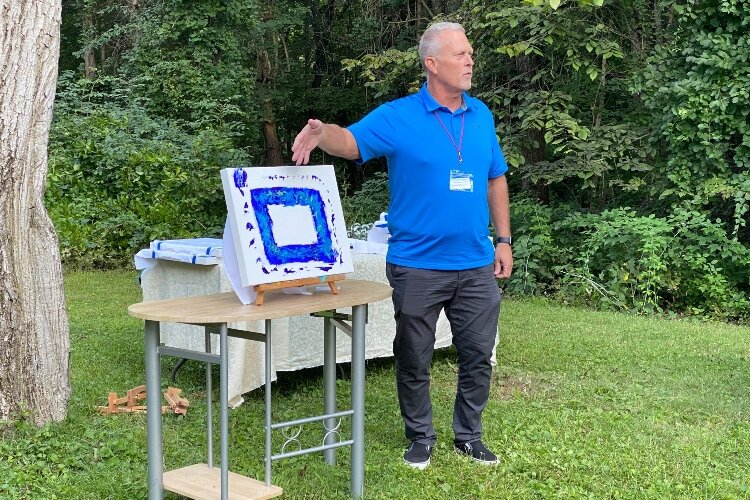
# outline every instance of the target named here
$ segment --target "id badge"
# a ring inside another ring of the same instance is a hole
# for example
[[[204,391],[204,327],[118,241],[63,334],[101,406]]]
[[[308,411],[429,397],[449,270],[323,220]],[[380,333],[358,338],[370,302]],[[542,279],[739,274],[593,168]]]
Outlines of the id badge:
[[[450,178],[449,185],[450,191],[463,192],[473,192],[473,174],[459,170],[450,170]]]

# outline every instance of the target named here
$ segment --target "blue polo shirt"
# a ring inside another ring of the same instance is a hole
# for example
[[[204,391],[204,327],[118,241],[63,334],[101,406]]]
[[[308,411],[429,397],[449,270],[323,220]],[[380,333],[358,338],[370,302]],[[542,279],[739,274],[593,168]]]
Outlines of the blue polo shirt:
[[[438,103],[429,93],[426,84],[417,93],[382,105],[348,128],[356,139],[362,162],[385,155],[388,165],[390,198],[388,219],[391,236],[386,261],[394,264],[423,269],[444,270],[464,270],[486,265],[494,262],[494,248],[489,238],[488,179],[499,177],[507,171],[507,165],[498,143],[492,114],[483,102],[464,93],[462,107],[453,112]],[[462,163],[456,150],[460,147]]]

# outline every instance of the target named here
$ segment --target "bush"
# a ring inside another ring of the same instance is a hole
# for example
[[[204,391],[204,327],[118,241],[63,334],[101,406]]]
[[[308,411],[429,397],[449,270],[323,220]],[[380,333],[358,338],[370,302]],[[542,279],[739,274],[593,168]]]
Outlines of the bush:
[[[168,121],[150,116],[139,103],[96,102],[96,97],[83,99],[86,83],[70,81],[68,74],[60,80],[60,91],[50,136],[50,155],[46,202],[60,239],[63,262],[67,265],[94,267],[112,267],[130,260],[135,252],[154,239],[214,236],[221,234],[226,212],[219,172],[221,168],[245,163],[247,155],[233,148],[229,136],[211,129],[188,133],[174,126]]]
[[[704,213],[677,208],[665,216],[641,215],[629,208],[619,208],[596,214],[572,212],[561,206],[547,206],[526,198],[513,198],[511,207],[514,242],[514,273],[502,286],[511,294],[553,295],[564,302],[644,313],[686,314],[726,320],[750,321],[750,248],[728,236],[722,220],[710,220]]]
[[[347,224],[350,226],[372,225],[379,217],[380,213],[388,211],[390,200],[389,196],[388,179],[387,173],[383,172],[376,172],[372,177],[364,181],[360,190],[356,191],[352,196],[346,196],[342,197],[342,206]]]
[[[697,211],[676,210],[666,217],[641,216],[626,207],[597,214],[574,214],[554,225],[557,233],[578,235],[576,246],[570,248],[569,258],[561,261],[555,268],[557,276],[556,291],[564,300],[631,310],[642,313],[671,312],[734,320],[750,319],[750,250],[736,240],[728,238],[720,220],[712,221]]]
[[[555,211],[551,208],[526,197],[513,198],[511,201],[511,226],[513,230],[513,244],[514,270],[509,280],[502,285],[506,292],[513,294],[544,294],[554,280],[554,273],[552,267],[557,259],[555,255],[557,251],[553,236],[553,222],[555,218]]]
[[[747,14],[750,3],[746,0],[705,0],[673,3],[679,27],[672,41],[656,48],[643,71],[633,78],[632,90],[641,96],[652,117],[657,145],[664,153],[667,164],[656,172],[668,184],[657,192],[668,203],[702,208],[720,216],[731,234],[747,238],[750,233],[747,224],[750,218],[750,123],[748,119],[750,95],[750,66],[747,61],[750,44],[750,25]]]

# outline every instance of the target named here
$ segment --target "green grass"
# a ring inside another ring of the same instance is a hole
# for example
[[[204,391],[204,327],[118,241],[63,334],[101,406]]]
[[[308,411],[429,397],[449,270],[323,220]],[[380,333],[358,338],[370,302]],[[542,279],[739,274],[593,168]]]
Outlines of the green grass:
[[[503,458],[499,467],[475,466],[452,452],[451,418],[455,384],[455,354],[451,348],[437,352],[434,363],[432,396],[439,441],[430,468],[421,472],[407,468],[400,462],[405,443],[395,395],[393,363],[390,359],[367,362],[365,498],[750,498],[750,397],[750,328],[713,323],[672,321],[568,308],[539,300],[508,300],[503,305],[498,367],[484,421],[485,442]],[[105,404],[108,391],[122,392],[144,382],[142,321],[127,317],[126,306],[141,299],[135,272],[79,272],[66,274],[66,290],[69,308],[73,392],[66,421],[37,429],[22,423],[0,427],[0,498],[138,499],[146,497],[145,415],[99,415],[94,407]],[[203,368],[192,361],[180,371],[176,384],[191,403],[187,416],[164,418],[165,468],[170,469],[205,460]],[[319,454],[275,462],[273,480],[290,499],[347,498],[349,451],[342,450],[337,467],[326,466]],[[263,479],[263,393],[256,391],[245,396],[246,403],[230,413],[231,470]],[[274,414],[276,420],[322,413],[322,371],[318,369],[282,374],[275,385]],[[340,406],[348,406],[348,381],[339,381]],[[314,425],[302,434],[304,445],[320,438]],[[166,357],[162,363],[165,384],[174,361]]]

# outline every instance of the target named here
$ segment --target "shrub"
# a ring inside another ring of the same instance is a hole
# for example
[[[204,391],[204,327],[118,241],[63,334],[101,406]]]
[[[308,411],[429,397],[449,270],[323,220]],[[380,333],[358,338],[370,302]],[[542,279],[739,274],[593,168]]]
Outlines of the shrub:
[[[676,312],[720,319],[750,319],[750,286],[750,250],[736,240],[728,238],[720,221],[710,221],[703,213],[678,209],[666,217],[640,216],[631,209],[621,208],[597,214],[574,214],[555,224],[555,232],[578,235],[577,246],[569,248],[569,258],[561,260],[556,267],[558,295],[566,300],[608,307],[615,307],[643,313],[660,312]]]
[[[546,292],[554,278],[552,266],[556,260],[555,255],[557,251],[553,236],[553,224],[555,213],[553,209],[527,197],[514,198],[511,201],[511,226],[513,230],[513,244],[514,270],[509,280],[502,285],[506,292],[513,294],[542,294]]]
[[[220,131],[208,129],[192,133],[185,132],[165,120],[151,116],[138,103],[102,102],[83,97],[85,89],[81,82],[72,82],[65,75],[60,82],[61,90],[50,135],[50,155],[46,202],[60,239],[63,262],[67,265],[109,267],[127,262],[136,251],[155,239],[220,235],[226,212],[219,172],[220,168],[244,163],[248,156],[232,147],[231,139]]]
[[[747,237],[750,231],[746,226],[750,216],[750,125],[748,118],[750,95],[750,66],[747,61],[750,44],[750,26],[747,15],[750,4],[747,0],[704,0],[673,3],[673,7],[679,28],[670,42],[655,48],[644,70],[633,78],[632,90],[639,94],[650,113],[658,145],[665,155],[667,165],[659,168],[658,175],[667,181],[666,188],[659,191],[659,195],[668,203],[699,207],[721,216],[731,234]]]
[[[364,181],[360,190],[356,191],[352,196],[344,196],[342,199],[342,205],[345,215],[345,219],[350,226],[371,224],[379,218],[380,213],[388,211],[389,204],[390,200],[389,196],[388,179],[387,173],[383,172],[376,172],[372,177]]]

